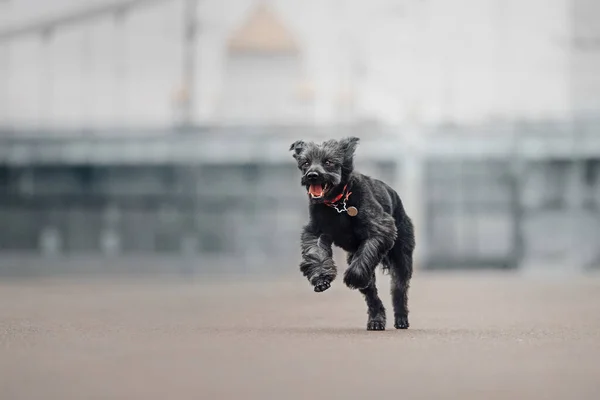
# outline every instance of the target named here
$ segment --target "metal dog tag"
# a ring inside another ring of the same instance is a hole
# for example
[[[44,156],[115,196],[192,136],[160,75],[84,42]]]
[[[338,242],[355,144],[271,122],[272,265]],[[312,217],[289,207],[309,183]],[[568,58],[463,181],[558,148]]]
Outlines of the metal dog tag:
[[[358,209],[356,207],[352,206],[347,208],[347,214],[352,217],[356,216],[358,213]]]

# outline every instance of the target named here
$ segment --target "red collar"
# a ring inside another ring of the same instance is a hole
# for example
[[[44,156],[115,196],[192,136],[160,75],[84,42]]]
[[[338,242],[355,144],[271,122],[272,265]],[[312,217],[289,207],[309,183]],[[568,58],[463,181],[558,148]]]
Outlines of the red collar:
[[[347,188],[347,184],[346,184],[343,189],[341,193],[333,199],[328,201],[324,201],[324,205],[325,204],[329,206],[333,206],[334,205],[344,198],[345,202],[349,198],[352,193],[353,192],[348,192],[346,193]],[[344,197],[345,194],[345,199]]]

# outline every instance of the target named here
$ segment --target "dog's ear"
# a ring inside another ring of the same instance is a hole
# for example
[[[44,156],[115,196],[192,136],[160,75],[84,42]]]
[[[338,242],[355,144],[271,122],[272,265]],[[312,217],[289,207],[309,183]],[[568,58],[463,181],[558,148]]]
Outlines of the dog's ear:
[[[294,152],[293,157],[296,159],[303,149],[305,145],[304,141],[300,140],[293,142],[292,144],[289,149],[289,150]]]
[[[347,137],[347,138],[340,139],[339,144],[341,148],[344,153],[344,158],[347,160],[351,160],[353,157],[359,141],[360,139],[356,137]]]

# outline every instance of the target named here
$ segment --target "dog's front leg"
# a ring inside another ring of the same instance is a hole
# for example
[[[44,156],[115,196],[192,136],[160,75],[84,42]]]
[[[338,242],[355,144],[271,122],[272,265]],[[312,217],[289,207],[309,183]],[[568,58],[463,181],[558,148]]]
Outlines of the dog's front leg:
[[[300,268],[303,274],[309,281],[313,285],[316,292],[321,292],[328,289],[331,283],[335,278],[337,274],[337,270],[332,257],[332,243],[331,238],[318,232],[309,224],[303,228],[301,239],[302,257]]]
[[[369,236],[359,245],[358,249],[354,254],[351,262],[344,275],[344,282],[350,289],[364,289],[368,287],[374,275],[375,269],[384,257],[393,246],[397,236],[397,230],[393,219],[389,214],[379,219],[375,219],[370,222],[368,226]]]

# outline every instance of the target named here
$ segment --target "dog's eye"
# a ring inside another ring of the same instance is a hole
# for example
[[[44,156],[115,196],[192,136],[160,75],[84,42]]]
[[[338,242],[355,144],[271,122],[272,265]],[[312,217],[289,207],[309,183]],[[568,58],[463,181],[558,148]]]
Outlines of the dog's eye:
[[[309,166],[309,162],[307,161],[306,161],[301,165],[304,167],[308,167]]]
[[[330,160],[326,160],[324,164],[327,166],[330,166],[332,164]]]

